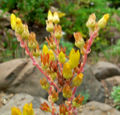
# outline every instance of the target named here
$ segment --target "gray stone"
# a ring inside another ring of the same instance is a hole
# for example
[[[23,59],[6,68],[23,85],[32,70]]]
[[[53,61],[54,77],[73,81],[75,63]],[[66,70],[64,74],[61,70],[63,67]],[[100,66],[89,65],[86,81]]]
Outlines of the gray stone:
[[[47,98],[47,94],[48,95],[46,91],[42,89],[41,85],[40,84],[40,78],[44,77],[43,73],[42,75],[41,72],[33,65],[31,60],[28,61],[28,62],[17,76],[17,79],[16,79],[12,82],[10,86],[7,90],[7,92],[14,93],[22,93],[20,92],[25,93],[27,93],[33,96],[40,96],[44,98]]]
[[[34,96],[40,96],[46,98],[47,98],[47,94],[48,95],[46,91],[41,88],[40,82],[40,78],[44,77],[34,65],[33,67],[32,61],[29,59],[17,59],[13,60],[0,64],[0,90],[4,90],[9,93],[27,93]]]
[[[119,86],[120,84],[120,76],[113,76],[113,77],[105,79],[104,82],[107,88],[108,92],[109,96],[114,86]]]
[[[95,77],[92,71],[90,66],[87,66],[85,69],[83,81],[81,85],[77,88],[76,94],[80,94],[81,92],[86,93],[87,92],[89,96],[89,100],[93,100],[97,101],[104,102],[105,98],[105,96],[104,89],[101,84]]]
[[[110,106],[106,104],[93,101],[91,102],[89,102],[89,103],[84,106],[86,107],[83,107],[82,112],[79,107],[78,111],[78,115],[120,115],[120,112]]]
[[[101,61],[99,62],[95,65],[92,67],[92,70],[95,76],[98,80],[100,80],[111,77],[116,75],[120,75],[120,70],[118,66],[117,68],[117,66],[113,64],[108,62]]]
[[[14,60],[13,60],[3,63],[0,64],[0,90],[3,89],[8,88],[11,83],[17,78],[17,76],[23,67],[26,65],[27,61],[28,60],[22,59],[16,59]]]
[[[111,84],[112,86],[116,86],[120,85],[120,76],[113,76],[113,77],[105,79],[104,81],[107,83]]]

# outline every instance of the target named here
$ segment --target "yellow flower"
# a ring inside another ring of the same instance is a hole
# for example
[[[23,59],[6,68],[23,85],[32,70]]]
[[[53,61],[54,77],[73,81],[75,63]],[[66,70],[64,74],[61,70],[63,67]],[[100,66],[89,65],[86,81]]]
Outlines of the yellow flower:
[[[50,49],[48,52],[48,53],[50,57],[49,56],[50,61],[54,61],[55,59],[55,57],[53,51]]]
[[[105,14],[98,22],[98,26],[101,28],[104,28],[105,27],[107,23],[109,18],[109,14]]]
[[[67,83],[63,88],[63,96],[66,98],[70,98],[72,94],[72,91],[69,85]]]
[[[88,20],[86,24],[87,27],[93,28],[96,24],[96,17],[94,13],[90,15]]]
[[[23,39],[28,39],[29,35],[28,25],[27,27],[27,25],[23,25],[23,29],[22,36]]]
[[[73,99],[72,104],[74,107],[79,107],[82,103],[84,99],[84,97],[79,95]]]
[[[51,93],[51,98],[53,102],[55,102],[59,99],[58,95],[58,91],[57,93],[54,89]]]
[[[61,51],[58,56],[58,60],[62,63],[64,63],[66,61],[65,54]]]
[[[80,58],[80,53],[78,49],[75,53],[75,51],[72,47],[72,49],[69,56],[69,62],[71,66],[71,68],[74,68],[78,66]]]
[[[57,12],[59,17],[60,18],[64,17],[66,14],[62,12],[58,11],[60,12]]]
[[[59,16],[57,12],[54,12],[53,21],[55,24],[59,23],[59,20],[60,22]]]
[[[11,26],[13,30],[15,30],[16,24],[16,16],[13,14],[11,14]]]
[[[55,36],[58,40],[59,39],[62,37],[62,29],[60,25],[56,25],[55,28]]]
[[[79,49],[83,49],[85,43],[81,33],[80,32],[76,32],[75,34],[74,32],[75,43],[76,47],[81,48]]]
[[[16,20],[16,25],[15,29],[16,33],[22,34],[20,33],[22,33],[24,28],[22,23],[21,19],[17,17]]]
[[[23,108],[23,115],[34,115],[34,111],[32,107],[32,103],[28,104],[25,104]]]
[[[46,30],[49,32],[53,32],[54,28],[53,22],[51,21],[46,21]]]
[[[70,79],[72,76],[72,70],[70,65],[67,61],[63,66],[63,77],[66,79]]]
[[[45,45],[44,45],[42,50],[43,54],[47,54],[48,52],[48,47]]]
[[[46,78],[42,78],[41,80],[40,78],[40,83],[42,87],[44,90],[48,90],[49,88],[49,84]]]
[[[52,72],[50,75],[53,81],[54,80],[55,80],[57,76],[57,73],[56,72]]]
[[[22,114],[19,108],[13,107],[11,110],[11,115],[22,115]]]
[[[82,82],[83,78],[83,74],[82,73],[78,74],[75,78],[74,76],[72,83],[73,83],[73,86],[79,86]]]
[[[53,21],[53,15],[51,11],[49,9],[48,14],[48,21],[54,22]]]

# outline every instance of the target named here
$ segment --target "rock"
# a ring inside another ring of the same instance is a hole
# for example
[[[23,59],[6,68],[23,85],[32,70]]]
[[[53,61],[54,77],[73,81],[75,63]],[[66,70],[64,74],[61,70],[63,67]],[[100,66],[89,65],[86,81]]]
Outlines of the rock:
[[[82,84],[78,87],[76,93],[77,95],[81,93],[86,93],[86,91],[89,96],[89,100],[93,100],[103,102],[105,101],[105,96],[104,89],[101,84],[95,77],[92,71],[90,66],[87,66],[85,69],[84,76]]]
[[[40,78],[44,77],[43,73],[42,75],[41,72],[33,65],[31,60],[28,61],[28,62],[17,76],[17,79],[16,79],[12,82],[10,86],[7,90],[8,92],[13,93],[22,93],[20,92],[25,93],[27,93],[33,96],[40,96],[44,98],[47,98],[47,92],[41,88],[40,82]]]
[[[100,80],[111,77],[116,75],[120,75],[120,70],[118,66],[117,68],[117,66],[113,64],[108,62],[101,61],[99,62],[95,65],[92,67],[92,70],[95,76],[98,80]]]
[[[27,61],[28,60],[22,59],[16,59],[14,60],[13,60],[3,63],[0,64],[0,90],[3,89],[8,88],[11,83],[17,78],[17,76],[23,67],[26,65]]]
[[[50,107],[50,103],[44,99],[43,98],[39,98],[38,100],[38,97],[36,102],[36,97],[34,97],[30,95],[21,93],[22,94],[17,94],[4,106],[0,109],[0,113],[2,113],[0,115],[11,115],[11,108],[13,107],[17,107],[21,109],[22,112],[22,107],[23,109],[24,104],[29,103],[33,103],[33,106],[35,113],[35,115],[52,115],[46,112],[42,111],[39,109],[41,103],[42,104],[44,102],[46,102]],[[38,106],[34,106],[35,105],[40,105]],[[57,105],[55,105],[57,108],[58,109]]]
[[[112,86],[116,86],[120,85],[120,76],[113,76],[113,77],[105,79],[105,83],[106,82],[112,85]]]
[[[105,79],[104,82],[107,88],[109,94],[109,96],[114,86],[119,86],[120,84],[120,76],[113,76],[113,77]]]
[[[91,102],[90,102],[87,104],[86,105],[82,110],[82,112],[78,112],[78,115],[120,115],[120,112],[117,110],[106,104],[98,102],[93,101]]]
[[[0,88],[1,90],[5,89],[7,91],[5,92],[12,93],[26,93],[30,94],[34,96],[40,96],[46,98],[47,98],[47,92],[41,88],[40,82],[40,78],[44,77],[34,65],[33,67],[32,61],[29,59],[18,59],[10,61],[0,64]]]

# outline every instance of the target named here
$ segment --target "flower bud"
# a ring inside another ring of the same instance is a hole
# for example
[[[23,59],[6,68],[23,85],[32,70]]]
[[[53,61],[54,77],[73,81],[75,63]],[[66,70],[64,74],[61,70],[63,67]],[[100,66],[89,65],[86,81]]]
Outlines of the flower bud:
[[[22,115],[22,114],[19,108],[13,107],[11,110],[11,115]]]
[[[57,93],[54,89],[54,91],[52,91],[51,96],[52,101],[55,102],[58,100],[58,91]]]
[[[41,54],[41,61],[43,69],[47,69],[49,64],[49,54],[48,53],[46,54]]]
[[[66,98],[70,98],[72,95],[72,91],[69,85],[67,83],[63,88],[63,96]]]
[[[76,32],[75,34],[74,32],[75,43],[76,47],[80,48],[81,50],[83,48],[85,43],[83,38],[82,37],[81,33],[80,32]]]
[[[38,45],[37,41],[31,42],[33,41],[29,41],[28,43],[28,47],[32,50],[37,48],[37,43]]]
[[[70,65],[67,61],[65,64],[64,62],[63,69],[63,77],[66,79],[70,79],[72,76],[72,70]]]
[[[90,15],[88,20],[86,24],[87,27],[89,28],[93,28],[95,26],[96,22],[96,17],[94,13]]]
[[[82,103],[84,99],[83,95],[81,98],[80,95],[79,95],[73,99],[72,103],[73,107],[79,107]]]
[[[38,44],[38,42],[36,40],[36,36],[34,32],[32,32],[29,34],[28,43],[28,47],[32,49],[33,50],[37,48]]]
[[[55,72],[51,73],[50,75],[53,81],[54,80],[55,80],[57,76],[57,73]]]
[[[56,48],[56,44],[53,42],[54,43],[50,43],[49,46],[50,48],[54,50]]]
[[[75,50],[72,48],[71,52],[70,50],[69,58],[69,62],[72,69],[78,66],[80,59],[80,53],[78,49],[75,53]]]
[[[53,22],[49,21],[46,21],[46,30],[49,32],[53,32],[54,28]]]
[[[53,22],[53,15],[51,11],[49,9],[48,14],[48,21]]]
[[[59,23],[59,20],[60,22],[59,16],[57,12],[54,12],[53,21],[55,24]]]
[[[15,30],[16,24],[16,16],[13,14],[11,14],[11,26],[13,30]]]
[[[67,106],[66,107],[63,103],[62,106],[61,104],[59,108],[60,114],[61,115],[68,115],[68,111]]]
[[[45,101],[42,105],[41,103],[40,109],[44,111],[49,112],[51,111],[49,106]]]
[[[82,82],[83,78],[83,74],[82,73],[78,74],[75,78],[74,76],[72,83],[73,83],[73,86],[79,86]]]
[[[23,25],[23,29],[22,36],[23,39],[28,39],[29,35],[28,25],[27,27],[27,25]]]
[[[47,54],[49,50],[48,49],[47,44],[46,46],[44,43],[43,48],[42,50],[43,54]]]
[[[23,108],[23,115],[34,115],[34,111],[32,105],[32,103],[28,104],[25,104]]]
[[[50,59],[49,57],[50,61],[54,61],[55,59],[54,52],[50,49],[48,52]]]
[[[109,14],[105,14],[98,22],[98,27],[103,28],[105,27],[107,23],[109,18]]]
[[[60,25],[56,25],[58,26],[55,26],[55,35],[56,39],[60,39],[62,36],[62,30]]]
[[[40,56],[40,50],[38,49],[35,50],[37,51],[33,51],[33,56],[38,57]]]
[[[41,80],[40,78],[40,83],[42,87],[44,90],[48,90],[49,88],[49,84],[46,79],[47,78],[42,78]]]
[[[63,64],[66,60],[65,54],[61,51],[58,56],[59,63],[60,62]]]
[[[22,22],[20,18],[16,18],[16,25],[15,29],[16,33],[21,34],[23,32],[24,28]]]

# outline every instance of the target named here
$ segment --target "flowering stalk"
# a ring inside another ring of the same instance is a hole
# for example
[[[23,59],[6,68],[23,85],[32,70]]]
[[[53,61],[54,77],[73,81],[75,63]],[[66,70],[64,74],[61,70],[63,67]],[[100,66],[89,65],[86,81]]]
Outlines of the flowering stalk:
[[[83,72],[83,69],[86,63],[87,59],[88,52],[90,51],[90,48],[92,44],[93,40],[97,35],[98,32],[96,30],[90,37],[89,41],[87,42],[89,42],[87,48],[86,52],[83,56],[83,62],[78,72],[79,73]],[[77,89],[77,87],[76,87],[73,89],[71,101],[74,97],[75,93]]]
[[[33,56],[33,54],[32,56],[27,46],[27,43],[23,41],[19,35],[16,35],[17,37],[20,41],[20,44],[23,45],[21,46],[25,48],[25,53],[26,51],[27,55],[29,55],[33,62],[33,66],[34,64],[44,76],[45,74],[45,76],[50,84],[57,88],[58,92],[62,92],[61,91],[59,88],[52,80],[41,68],[39,65],[39,63],[38,65],[36,61]]]
[[[28,27],[22,23],[21,19],[17,17],[13,14],[11,16],[11,26],[13,30],[15,30],[16,35],[18,40],[20,43],[21,47],[26,49],[25,50],[26,54],[29,55],[33,62],[33,63],[46,78],[44,78],[40,79],[40,81],[41,87],[49,93],[48,100],[51,104],[52,108],[52,110],[47,103],[45,103],[41,104],[40,108],[45,111],[47,112],[51,112],[52,115],[70,115],[74,114],[77,115],[77,108],[81,105],[84,98],[83,96],[79,95],[75,97],[75,93],[78,86],[82,83],[83,77],[83,69],[85,65],[87,58],[88,53],[90,53],[90,49],[92,44],[94,40],[98,35],[99,29],[104,28],[107,23],[109,16],[108,14],[105,14],[97,23],[95,14],[91,14],[86,24],[87,28],[88,26],[90,38],[86,41],[84,41],[84,40],[81,33],[79,32],[74,33],[75,43],[76,47],[78,47],[78,50],[72,49],[70,52],[69,56],[66,56],[66,52],[65,48],[60,47],[59,43],[62,36],[62,29],[60,25],[59,24],[61,15],[60,14],[56,12],[52,13],[50,10],[48,13],[48,18],[46,21],[46,29],[49,33],[50,31],[50,35],[46,40],[48,44],[49,45],[44,45],[42,50],[39,49],[39,45],[36,39],[36,36],[34,32],[29,33]],[[61,104],[59,107],[59,113],[56,114],[56,111],[54,103],[59,99],[59,94],[61,91],[63,95],[66,100],[65,104]],[[21,111],[20,113],[18,109],[15,109],[15,112],[11,112],[14,113],[11,115],[21,115]],[[82,55],[82,61],[80,57]],[[27,115],[29,114],[24,114]]]
[[[88,27],[90,31],[90,37],[88,41],[86,51],[84,53],[83,57],[83,61],[80,68],[79,69],[78,73],[80,73],[84,71],[83,69],[86,63],[88,54],[90,53],[90,49],[92,44],[94,40],[98,35],[99,29],[100,31],[101,25],[99,24],[100,20],[97,24],[95,20],[97,19],[96,18],[94,14],[93,14],[91,15],[90,16],[88,22],[86,24]],[[77,88],[78,87],[74,87],[73,89],[71,98],[69,100],[71,103],[73,101]],[[103,20],[104,23],[105,21],[104,26],[104,28],[106,24],[109,17],[109,15],[107,14],[103,16],[102,20],[104,18],[104,22]],[[76,45],[77,47],[82,49],[81,46],[78,46],[80,45],[76,43]],[[69,105],[69,111],[71,109],[71,105]],[[74,107],[73,111],[76,111]],[[79,37],[77,36],[73,35],[76,37]],[[101,21],[102,26],[103,24]],[[93,20],[94,24],[92,22]],[[82,36],[80,35],[79,35],[80,37]],[[105,19],[104,16],[105,17],[106,17]]]

